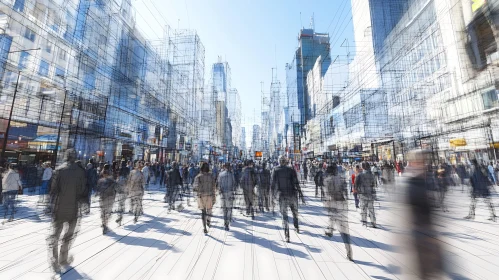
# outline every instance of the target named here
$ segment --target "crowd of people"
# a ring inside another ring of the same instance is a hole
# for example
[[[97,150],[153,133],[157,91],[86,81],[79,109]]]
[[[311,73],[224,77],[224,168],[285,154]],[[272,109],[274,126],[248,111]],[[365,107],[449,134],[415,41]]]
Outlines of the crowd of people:
[[[455,166],[445,163],[434,165],[425,152],[411,152],[408,156],[409,162],[371,162],[365,161],[351,164],[321,161],[317,159],[291,163],[284,155],[277,161],[265,161],[255,162],[251,160],[222,163],[201,162],[181,165],[174,161],[165,163],[137,161],[125,161],[109,163],[95,163],[92,159],[86,164],[76,160],[76,152],[70,148],[65,155],[65,163],[53,170],[48,163],[41,163],[40,182],[40,200],[46,203],[45,213],[52,215],[52,233],[49,239],[52,266],[56,272],[72,261],[68,252],[78,230],[79,221],[82,216],[90,214],[93,197],[98,198],[103,235],[109,232],[109,219],[114,212],[117,216],[116,223],[121,226],[127,208],[135,223],[143,213],[142,197],[154,185],[154,191],[165,191],[164,201],[169,211],[182,211],[184,200],[190,207],[192,199],[197,199],[197,205],[201,213],[203,231],[206,235],[211,226],[212,212],[219,196],[225,230],[229,232],[233,216],[233,209],[238,209],[249,218],[256,219],[254,214],[279,211],[281,215],[285,239],[290,242],[288,211],[291,210],[294,229],[299,234],[299,203],[307,203],[302,188],[307,181],[315,184],[315,197],[321,200],[328,216],[328,223],[325,227],[325,235],[331,237],[336,229],[345,243],[347,259],[353,260],[348,221],[348,200],[351,195],[355,207],[360,209],[360,220],[363,225],[378,228],[374,205],[380,185],[393,188],[397,176],[407,171],[408,200],[417,228],[431,228],[431,209],[436,208],[448,211],[445,202],[445,194],[451,185],[469,185],[471,190],[470,212],[466,219],[474,219],[477,200],[483,199],[491,211],[491,220],[496,221],[495,211],[491,198],[492,185],[497,184],[497,164],[479,164],[477,160]],[[23,184],[16,164],[11,164],[2,177],[2,189],[5,220],[10,212],[9,222],[14,218],[16,194],[22,193]],[[65,223],[67,228],[60,249],[58,243]],[[429,266],[422,258],[421,267]],[[427,242],[416,238],[416,244]],[[417,251],[422,256],[429,252]]]

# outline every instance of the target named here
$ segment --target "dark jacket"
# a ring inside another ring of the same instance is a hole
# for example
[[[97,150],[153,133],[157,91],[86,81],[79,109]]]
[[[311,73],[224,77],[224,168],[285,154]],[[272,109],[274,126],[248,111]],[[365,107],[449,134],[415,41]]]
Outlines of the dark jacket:
[[[80,167],[77,163],[72,163],[66,162],[55,170],[52,179],[51,195],[54,197],[53,214],[53,219],[56,221],[72,221],[77,218],[78,212],[78,201],[86,198],[84,196],[86,184],[86,179],[85,170]]]
[[[267,169],[262,169],[261,172],[258,173],[258,176],[259,186],[264,189],[269,189],[271,184],[271,174],[269,170]]]
[[[168,186],[173,186],[182,185],[182,180],[179,169],[177,168],[173,168],[167,172],[168,184]]]
[[[256,174],[253,167],[244,167],[242,171],[241,176],[240,183],[242,188],[252,188],[258,183]]]
[[[272,176],[272,186],[274,193],[278,193],[282,197],[295,197],[298,195],[302,196],[301,190],[298,179],[297,174],[295,170],[287,166],[280,166],[275,168]]]
[[[490,188],[493,184],[489,178],[486,174],[487,174],[480,166],[476,165],[475,164],[474,169],[474,170],[470,178],[470,182],[472,187],[472,195],[476,197],[486,197],[490,196]]]
[[[360,174],[357,175],[355,179],[355,187],[360,195],[367,196],[367,197],[374,196],[375,194],[375,187],[376,181],[373,174],[369,171],[365,171]]]

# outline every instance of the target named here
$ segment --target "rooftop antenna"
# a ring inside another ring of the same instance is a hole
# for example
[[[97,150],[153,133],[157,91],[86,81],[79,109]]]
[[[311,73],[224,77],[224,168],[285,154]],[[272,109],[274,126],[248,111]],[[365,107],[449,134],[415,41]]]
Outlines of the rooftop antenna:
[[[311,18],[310,27],[310,28],[314,30],[315,30],[315,26],[314,13],[313,14]]]
[[[300,21],[301,29],[303,29],[303,25],[302,21],[301,12],[300,13]]]

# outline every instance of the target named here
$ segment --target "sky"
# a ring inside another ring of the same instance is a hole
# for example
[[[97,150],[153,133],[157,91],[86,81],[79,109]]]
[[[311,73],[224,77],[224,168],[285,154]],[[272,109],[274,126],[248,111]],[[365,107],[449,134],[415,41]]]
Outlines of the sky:
[[[286,91],[285,65],[292,61],[294,52],[298,46],[298,34],[302,27],[309,28],[312,16],[314,16],[315,28],[317,32],[330,33],[332,48],[332,59],[338,54],[346,54],[346,48],[340,46],[346,38],[353,43],[353,33],[350,0],[133,0],[132,4],[135,9],[138,28],[147,38],[152,40],[162,38],[165,24],[175,28],[196,30],[205,48],[205,80],[210,77],[212,64],[218,61],[219,56],[230,64],[232,87],[237,89],[241,95],[242,111],[242,125],[249,127],[260,121],[262,81],[263,91],[269,92],[272,79],[272,68],[276,68],[277,77],[281,83],[282,92]]]

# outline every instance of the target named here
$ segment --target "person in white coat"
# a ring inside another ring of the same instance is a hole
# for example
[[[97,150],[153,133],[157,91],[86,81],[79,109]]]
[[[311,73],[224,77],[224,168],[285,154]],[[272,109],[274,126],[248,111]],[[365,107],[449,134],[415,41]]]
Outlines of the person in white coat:
[[[4,216],[4,220],[7,217],[9,208],[11,209],[11,213],[10,217],[8,221],[12,221],[14,217],[16,196],[19,190],[22,190],[22,186],[19,174],[17,169],[17,164],[11,164],[7,173],[3,176],[2,183],[3,188],[2,189],[3,194]]]

